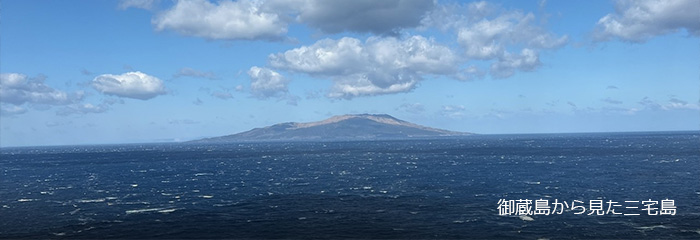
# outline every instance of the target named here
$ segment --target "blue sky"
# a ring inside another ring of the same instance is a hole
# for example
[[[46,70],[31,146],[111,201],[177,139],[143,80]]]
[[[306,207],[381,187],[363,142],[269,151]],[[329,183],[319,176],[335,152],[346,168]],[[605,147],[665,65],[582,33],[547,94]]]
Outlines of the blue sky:
[[[336,115],[359,113],[386,113],[411,122],[438,128],[486,134],[700,130],[700,10],[700,2],[694,0],[586,1],[311,1],[195,0],[169,1],[147,0],[106,1],[79,0],[61,1],[31,1],[8,0],[0,2],[0,147],[13,146],[163,142],[179,141],[230,134],[277,123],[317,121]]]

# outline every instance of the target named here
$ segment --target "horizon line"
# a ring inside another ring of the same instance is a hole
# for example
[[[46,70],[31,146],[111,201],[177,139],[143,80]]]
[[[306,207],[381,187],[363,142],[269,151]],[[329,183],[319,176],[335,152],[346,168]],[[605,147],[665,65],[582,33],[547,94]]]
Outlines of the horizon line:
[[[405,140],[417,140],[421,139],[425,140],[432,139],[449,139],[468,138],[476,136],[518,135],[558,135],[581,134],[615,134],[650,133],[670,133],[693,132],[700,133],[700,129],[696,129],[694,130],[673,130],[651,131],[611,131],[589,132],[563,132],[541,133],[488,133],[484,134],[478,133],[471,133],[470,135],[458,136],[453,136],[418,138],[377,139],[347,140],[332,140],[328,141],[320,140],[288,140],[246,141],[230,142],[233,143],[271,143],[294,142],[334,142],[357,141],[382,141]],[[182,141],[172,141],[132,142],[110,143],[77,144],[58,144],[36,145],[26,145],[4,146],[0,146],[0,150],[11,148],[53,147],[68,147],[91,146],[127,145],[150,144],[181,144],[200,139],[204,139],[209,137],[203,137],[205,138],[200,138]],[[225,143],[208,143],[212,145],[227,144]],[[204,146],[208,144],[200,144]]]

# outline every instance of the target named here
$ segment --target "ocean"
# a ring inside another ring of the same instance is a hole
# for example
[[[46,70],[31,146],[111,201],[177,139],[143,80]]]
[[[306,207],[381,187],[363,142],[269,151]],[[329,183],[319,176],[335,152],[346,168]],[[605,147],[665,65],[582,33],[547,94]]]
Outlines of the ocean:
[[[700,239],[700,132],[688,132],[498,135],[477,135],[454,139],[377,141],[198,144],[179,143],[6,148],[0,149],[0,238],[231,238],[264,239],[294,238],[417,239],[515,238],[526,239],[614,238],[633,239]]]

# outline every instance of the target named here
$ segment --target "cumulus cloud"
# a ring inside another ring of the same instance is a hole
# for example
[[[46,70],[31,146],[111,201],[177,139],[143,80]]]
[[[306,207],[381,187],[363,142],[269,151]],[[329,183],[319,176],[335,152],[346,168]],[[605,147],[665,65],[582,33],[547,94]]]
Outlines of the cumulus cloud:
[[[288,92],[287,83],[288,85],[289,80],[285,78],[279,73],[269,69],[253,66],[247,72],[250,77],[251,81],[251,93],[255,96],[259,98],[263,99],[276,96],[279,96]]]
[[[212,72],[206,72],[198,70],[191,68],[185,67],[180,69],[177,73],[172,76],[175,78],[184,77],[203,78],[213,80],[217,79],[217,76]]]
[[[652,37],[672,33],[684,29],[691,35],[696,36],[700,36],[700,1],[694,0],[670,0],[666,1],[656,0],[617,0],[615,8],[615,12],[602,17],[598,22],[594,31],[594,38],[599,41],[604,41],[611,40],[616,38],[624,41],[635,42],[643,42]]]
[[[34,78],[28,78],[26,75],[17,73],[4,73],[0,75],[0,100],[2,103],[11,104],[17,106],[25,104],[60,105],[65,105],[75,103],[81,101],[84,95],[82,92],[68,93],[52,88],[44,83],[45,77],[41,76]]]
[[[124,9],[133,8],[137,8],[149,10],[153,9],[160,1],[161,0],[120,0],[119,3],[118,8],[124,10]]]
[[[247,73],[251,80],[250,92],[253,96],[259,99],[264,99],[275,98],[279,101],[284,101],[290,105],[296,106],[301,98],[288,92],[288,86],[289,80],[277,72],[268,68],[252,66]]]
[[[275,0],[266,4],[266,8],[278,12],[286,10],[297,16],[296,20],[318,29],[326,33],[337,33],[345,31],[360,32],[364,33],[367,32],[378,34],[396,34],[400,29],[407,28],[411,28],[419,26],[422,18],[434,7],[436,1],[428,0],[384,0],[380,1],[368,0],[355,0],[351,1],[343,0],[318,0],[296,1],[279,1]]]
[[[304,46],[281,53],[274,54],[269,57],[269,62],[272,67],[303,73],[318,77],[329,78],[333,80],[334,84],[328,96],[332,98],[348,98],[411,91],[425,74],[442,75],[449,75],[458,73],[459,58],[448,47],[437,44],[431,39],[427,39],[421,36],[413,36],[403,40],[390,37],[371,37],[364,43],[358,39],[347,37],[338,40],[326,39],[321,40],[309,46]]]
[[[484,1],[479,1],[466,4],[454,3],[443,3],[435,6],[435,8],[427,14],[421,21],[420,29],[435,28],[446,31],[469,25],[471,23],[476,22],[488,16],[497,13],[498,7]]]
[[[533,71],[542,65],[539,55],[541,51],[560,48],[568,42],[568,35],[561,36],[546,30],[542,21],[538,21],[534,14],[505,9],[497,5],[485,2],[439,4],[435,1],[390,0],[380,1],[303,0],[289,1],[222,0],[217,2],[202,0],[178,0],[173,6],[153,18],[152,22],[156,30],[171,30],[184,35],[215,39],[238,40],[277,40],[285,37],[289,24],[296,22],[318,29],[325,33],[354,32],[380,34],[364,41],[350,37],[338,39],[323,39],[313,44],[270,55],[269,68],[307,74],[315,77],[331,79],[334,83],[326,97],[349,99],[355,97],[408,92],[415,88],[426,76],[446,76],[460,80],[469,80],[482,77],[489,72],[493,78],[507,78],[520,71]],[[410,36],[402,38],[387,37],[387,35],[398,36],[399,30],[408,28],[438,28],[445,31],[452,31],[460,48],[452,49],[421,36]],[[256,97],[265,98],[274,92],[286,91],[286,81],[283,89],[250,89]],[[192,69],[183,69],[175,76],[197,76],[204,77],[202,73]],[[463,67],[465,63],[472,60],[486,61],[490,68],[479,69],[479,64]],[[251,78],[251,85],[259,82]],[[270,85],[259,81],[260,86]]]
[[[422,20],[423,28],[434,27],[447,31],[452,30],[456,32],[458,42],[462,47],[467,58],[491,62],[490,72],[493,77],[504,78],[512,76],[517,70],[524,71],[531,71],[540,66],[539,55],[540,50],[560,48],[568,42],[568,35],[559,36],[548,31],[539,23],[533,13],[523,13],[518,11],[506,10],[496,5],[481,1],[465,4],[447,4],[439,6]]]
[[[178,0],[173,7],[161,13],[152,19],[152,23],[157,30],[172,30],[183,35],[201,37],[209,39],[238,40],[257,40],[261,39],[272,40],[278,40],[284,38],[288,30],[288,25],[295,21],[320,30],[326,33],[337,33],[346,31],[381,34],[395,34],[401,29],[419,26],[422,18],[434,7],[436,1],[428,0],[385,0],[381,1],[365,0],[348,1],[344,0],[305,0],[289,1],[223,0],[213,3],[207,0]],[[154,6],[143,0],[129,0],[124,2],[119,6],[131,7]]]
[[[520,54],[503,53],[505,54],[500,57],[499,61],[496,62],[491,65],[491,73],[493,77],[500,78],[505,78],[514,75],[516,70],[525,71],[532,71],[542,64],[539,60],[539,56],[537,52],[531,49],[526,49],[522,50]]]
[[[204,0],[179,0],[173,7],[159,14],[152,19],[152,23],[157,31],[172,30],[183,35],[213,39],[234,40],[281,39],[287,32],[287,23],[281,19],[277,13],[262,11],[261,7],[262,1],[246,0],[240,0],[236,1],[224,0],[214,3]]]
[[[535,17],[533,13],[524,14],[516,12],[502,14],[492,19],[485,18],[473,23],[469,23],[458,28],[458,41],[465,47],[467,56],[477,59],[491,59],[496,58],[503,54],[507,44],[521,44],[528,47],[540,49],[557,48],[565,44],[569,40],[567,36],[558,37],[535,24]]]
[[[498,78],[510,77],[514,74],[515,70],[530,71],[539,66],[539,50],[558,48],[564,45],[568,40],[567,36],[558,37],[553,34],[534,24],[535,18],[532,13],[524,14],[513,12],[500,15],[492,19],[485,18],[479,21],[460,26],[458,30],[457,39],[461,46],[465,48],[466,56],[473,59],[486,60],[496,60],[491,66],[491,74]],[[520,53],[509,52],[507,48],[518,48],[522,47]]]
[[[60,116],[65,116],[73,114],[101,113],[109,110],[111,105],[120,102],[113,99],[108,99],[97,105],[89,103],[83,103],[84,93],[80,91],[73,93],[67,93],[50,87],[44,83],[46,77],[42,76],[30,78],[23,74],[14,73],[0,74],[0,112],[5,116],[21,114],[27,112],[29,108],[42,110],[46,110],[53,106],[63,106],[55,112]]]
[[[104,94],[121,97],[138,99],[143,100],[147,100],[166,93],[165,86],[161,80],[153,76],[137,71],[138,72],[128,72],[120,75],[106,74],[99,75],[92,80],[91,84],[93,88]]]

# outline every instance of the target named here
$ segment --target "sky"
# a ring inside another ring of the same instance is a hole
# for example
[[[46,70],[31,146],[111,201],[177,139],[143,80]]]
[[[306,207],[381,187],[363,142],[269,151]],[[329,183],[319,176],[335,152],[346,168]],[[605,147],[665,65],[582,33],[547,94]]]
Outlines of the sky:
[[[171,142],[226,135],[278,123],[319,121],[337,114],[384,113],[409,122],[448,130],[490,134],[656,131],[700,130],[700,0],[579,1],[440,1],[398,0],[371,1],[317,0],[264,1],[252,0],[133,0],[111,1],[78,0],[56,1],[34,0],[4,0],[0,2],[0,147],[23,146]]]

